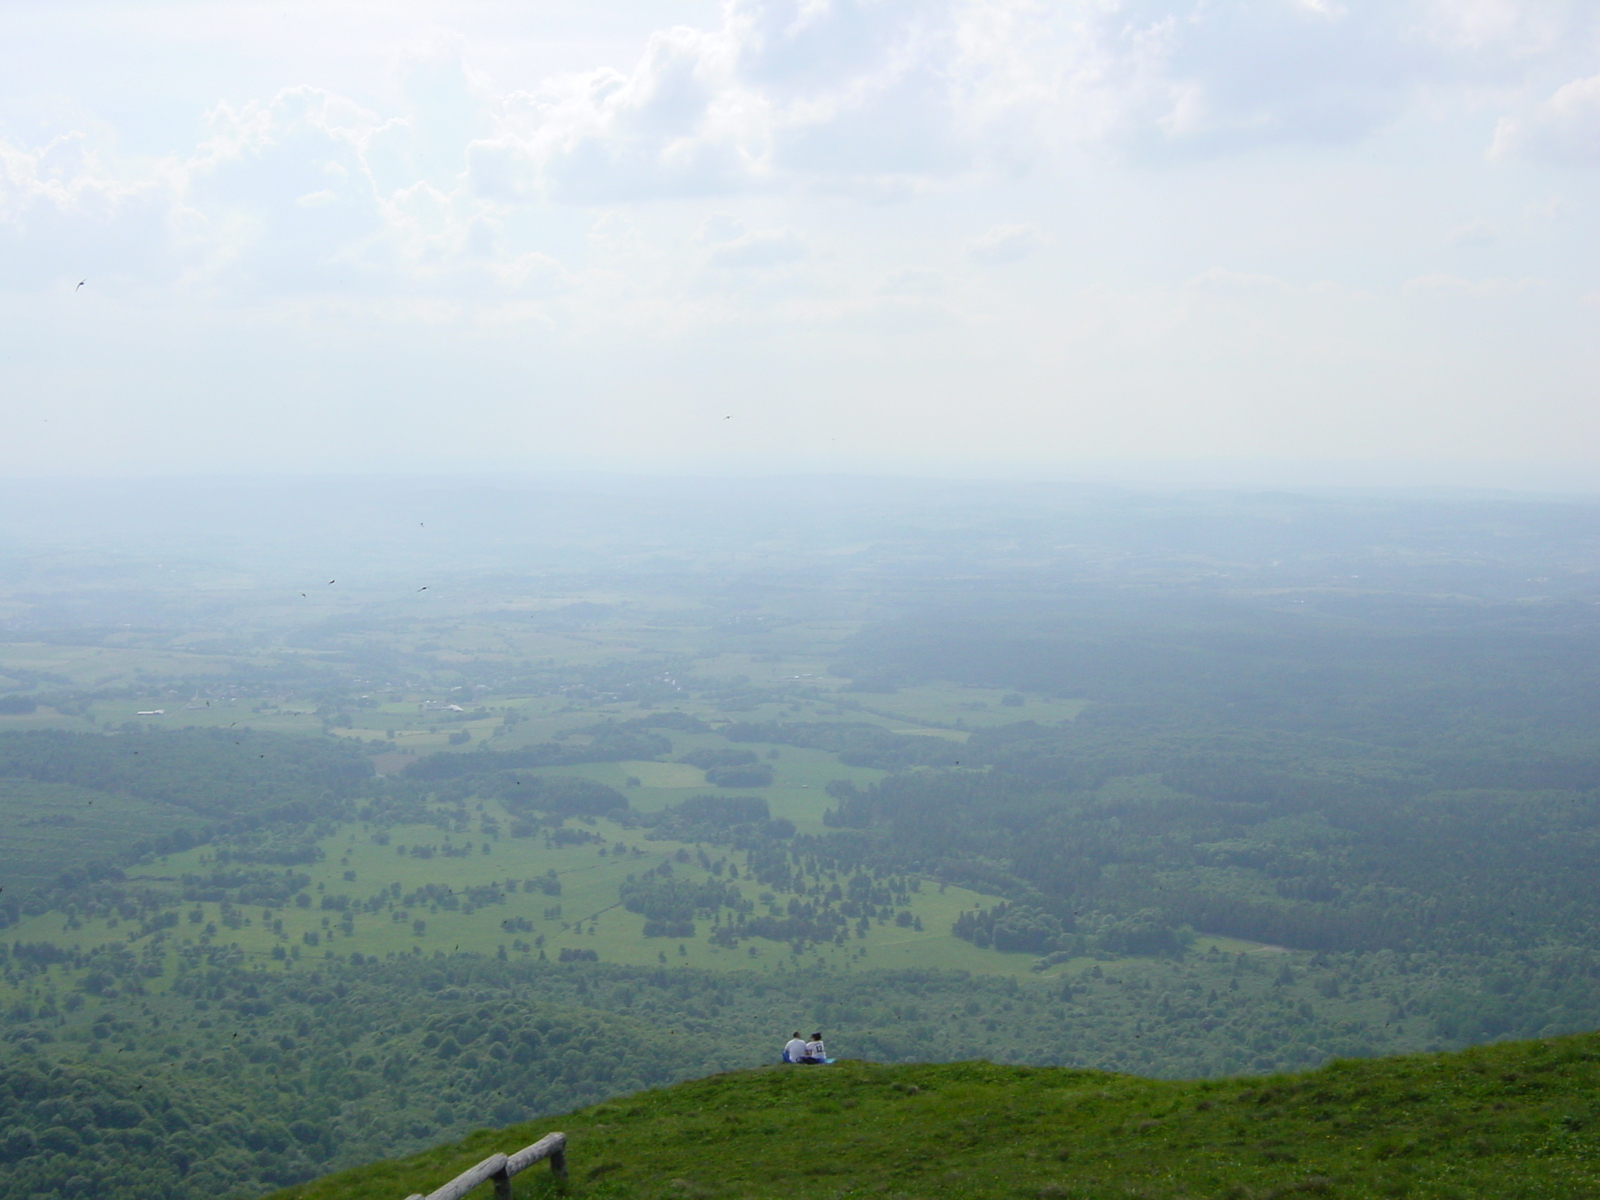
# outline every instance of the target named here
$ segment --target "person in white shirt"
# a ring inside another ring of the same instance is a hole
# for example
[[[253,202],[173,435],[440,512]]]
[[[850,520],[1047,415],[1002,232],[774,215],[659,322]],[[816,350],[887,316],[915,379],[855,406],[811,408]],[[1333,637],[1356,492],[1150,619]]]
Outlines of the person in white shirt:
[[[820,1031],[812,1034],[812,1039],[806,1044],[805,1053],[802,1061],[810,1063],[821,1064],[827,1062],[825,1047]]]
[[[807,1054],[807,1044],[801,1037],[798,1031],[795,1031],[784,1049],[784,1061],[793,1064],[801,1063]]]

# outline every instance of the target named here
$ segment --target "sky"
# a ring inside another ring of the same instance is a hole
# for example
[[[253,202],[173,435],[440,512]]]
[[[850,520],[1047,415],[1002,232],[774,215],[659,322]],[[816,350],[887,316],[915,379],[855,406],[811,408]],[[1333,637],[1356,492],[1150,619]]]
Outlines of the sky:
[[[569,2],[5,0],[0,23],[0,476],[595,470],[682,472],[1090,473],[1146,463],[1241,472],[1263,462],[1303,478],[1466,483],[1600,481],[1600,5],[1590,0],[629,0]]]

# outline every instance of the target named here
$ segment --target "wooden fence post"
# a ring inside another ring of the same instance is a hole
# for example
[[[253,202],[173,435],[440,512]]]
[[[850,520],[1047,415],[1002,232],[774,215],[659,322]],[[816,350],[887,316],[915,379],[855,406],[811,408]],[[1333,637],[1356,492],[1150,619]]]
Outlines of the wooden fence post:
[[[486,1181],[493,1180],[496,1200],[512,1200],[513,1194],[511,1180],[514,1175],[541,1159],[549,1158],[553,1175],[560,1180],[567,1179],[567,1167],[565,1155],[566,1135],[556,1131],[509,1156],[497,1152],[426,1196],[415,1192],[406,1200],[461,1200],[470,1191]]]
[[[503,1153],[496,1153],[428,1195],[426,1200],[460,1200],[470,1191],[483,1182],[505,1172],[508,1159]]]

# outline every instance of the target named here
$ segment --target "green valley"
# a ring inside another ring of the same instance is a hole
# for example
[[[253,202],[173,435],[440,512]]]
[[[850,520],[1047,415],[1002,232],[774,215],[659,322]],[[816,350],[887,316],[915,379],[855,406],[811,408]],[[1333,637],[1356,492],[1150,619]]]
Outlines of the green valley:
[[[81,616],[116,611],[122,593],[42,559],[0,592],[9,640],[0,640],[0,1200],[249,1197],[545,1116],[714,1075],[740,1108],[792,1029],[823,1030],[835,1055],[868,1064],[770,1085],[843,1137],[849,1106],[944,1095],[980,1111],[1032,1086],[1088,1118],[1074,1088],[1129,1098],[1070,1158],[1008,1162],[1024,1194],[1261,1194],[1292,1187],[1396,1190],[1421,1150],[1393,1150],[1364,1168],[1273,1158],[1305,1132],[1229,1132],[1200,1098],[1264,1093],[1257,1077],[1600,1029],[1600,745],[1593,720],[1594,633],[1582,522],[1562,510],[1362,501],[1082,502],[1037,522],[970,509],[955,540],[908,507],[866,543],[814,531],[758,560],[716,530],[685,544],[620,530],[604,564],[557,548],[479,551],[337,573],[288,589],[282,557],[230,572],[148,565],[144,623]],[[1177,1097],[1201,1174],[1140,1182],[1115,1173],[1172,1129]],[[870,1138],[874,1187],[920,1195],[969,1186],[960,1163],[893,1182],[907,1155]],[[573,1188],[651,1188],[607,1149],[575,1175]],[[977,1163],[980,1143],[949,1113],[934,1125]],[[1323,1129],[1365,1130],[1361,1097],[1316,1085],[1354,1110]],[[674,1195],[718,1185],[660,1159]],[[1416,550],[1403,569],[1369,531],[1380,526]],[[1288,1118],[1287,1099],[1248,1109],[1230,1099],[1214,1111]],[[752,1165],[730,1194],[768,1187]],[[1224,1187],[1219,1144],[1243,1172]],[[1559,595],[1529,594],[1531,579],[1559,580]],[[803,1186],[844,1187],[820,1167]]]

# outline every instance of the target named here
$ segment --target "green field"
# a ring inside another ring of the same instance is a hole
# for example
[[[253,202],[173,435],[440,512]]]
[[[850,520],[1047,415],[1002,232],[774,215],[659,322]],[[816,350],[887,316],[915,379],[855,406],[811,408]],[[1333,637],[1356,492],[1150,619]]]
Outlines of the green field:
[[[775,769],[775,781],[767,787],[738,789],[739,794],[754,794],[766,799],[774,817],[789,818],[803,834],[823,831],[822,813],[833,804],[823,789],[833,780],[845,779],[863,786],[882,778],[886,772],[873,768],[845,766],[826,751],[786,746],[778,749],[777,759],[762,759]],[[535,769],[535,773],[549,775],[580,775],[624,791],[632,808],[651,813],[681,801],[687,796],[714,790],[706,782],[703,770],[677,762],[623,761]],[[679,736],[673,738],[675,751],[688,750],[700,746],[726,747],[727,743],[711,735]],[[638,779],[638,785],[630,785],[629,779]],[[765,750],[760,744],[752,744],[754,749]]]
[[[878,919],[840,944],[749,940],[735,948],[712,944],[713,922],[699,920],[693,937],[645,937],[644,918],[619,906],[618,888],[627,878],[686,854],[701,879],[700,854],[740,861],[724,849],[646,838],[641,830],[602,819],[568,826],[601,842],[575,846],[504,835],[516,816],[489,798],[473,801],[466,826],[463,812],[439,810],[428,825],[346,822],[315,839],[321,859],[292,867],[310,879],[299,903],[250,907],[180,896],[219,867],[218,850],[203,846],[129,868],[127,886],[144,899],[140,917],[80,907],[22,916],[7,936],[89,954],[98,948],[232,950],[240,961],[278,970],[307,967],[330,958],[471,954],[557,958],[562,950],[593,951],[602,962],[761,971],[936,969],[1035,979],[1035,954],[980,947],[949,932],[960,912],[993,906],[1000,897],[923,879],[902,909],[911,926]],[[766,688],[730,709],[704,690],[664,704],[551,695],[379,688],[354,696],[335,723],[317,704],[288,696],[241,698],[207,683],[238,657],[111,648],[7,647],[19,666],[137,680],[206,663],[182,701],[156,696],[96,699],[81,717],[48,710],[0,720],[0,728],[232,729],[349,739],[364,748],[379,775],[394,775],[429,753],[471,754],[479,747],[510,751],[559,739],[579,747],[596,720],[626,721],[668,711],[705,721],[708,732],[671,731],[672,753],[663,759],[581,763],[530,769],[537,776],[579,776],[622,791],[634,813],[652,814],[714,789],[701,768],[676,760],[697,750],[728,750],[720,731],[731,721],[841,721],[879,727],[897,736],[961,744],[970,729],[1020,720],[1071,720],[1083,704],[957,685],[927,685],[883,695],[849,693],[844,679],[827,674],[815,651],[855,630],[853,624],[817,623],[790,632],[814,652],[779,655],[697,650],[693,668],[700,687]],[[467,621],[434,631],[409,625],[366,640],[429,654],[439,672],[473,656],[559,654],[567,668],[609,661],[616,653],[687,651],[706,635],[689,622],[660,627],[620,622],[575,636]],[[843,780],[865,788],[888,775],[882,768],[846,765],[828,751],[784,744],[738,743],[775,772],[771,785],[737,790],[765,801],[772,817],[789,820],[801,835],[824,835],[829,783]],[[100,811],[125,815],[96,825],[25,827],[14,835],[17,854],[34,856],[11,877],[21,889],[49,879],[51,846],[63,846],[72,860],[116,859],[118,846],[196,822],[116,795],[99,798]],[[424,889],[498,888],[499,902],[475,907],[401,903],[407,894]],[[1245,953],[1258,944],[1202,935],[1195,949]],[[149,923],[158,912],[183,914],[179,926],[152,934]],[[533,883],[553,871],[562,884],[560,897],[545,896]],[[173,978],[171,957],[144,986],[157,992]],[[763,888],[745,879],[739,896],[761,911]],[[1053,964],[1045,979],[1088,963],[1077,960]],[[321,650],[294,650],[301,662],[318,660]],[[433,857],[416,857],[412,847],[433,847]]]
[[[1027,977],[1035,955],[980,949],[949,934],[958,913],[995,901],[970,890],[929,884],[914,895],[909,910],[924,926],[920,932],[881,921],[843,947],[822,945],[797,958],[786,944],[755,940],[735,950],[709,944],[710,923],[700,921],[694,938],[646,938],[642,917],[619,906],[618,884],[680,854],[697,855],[702,848],[669,840],[649,841],[633,830],[600,818],[574,828],[601,837],[605,853],[595,844],[556,846],[542,839],[442,834],[436,825],[394,826],[384,831],[381,846],[369,830],[353,826],[320,840],[324,860],[291,869],[311,876],[311,906],[233,911],[239,927],[229,929],[221,902],[183,903],[184,923],[174,932],[178,943],[238,948],[246,961],[273,965],[274,951],[308,967],[329,954],[385,957],[443,952],[535,956],[539,950],[554,960],[562,948],[594,950],[604,962],[773,971],[811,969],[947,968]],[[342,929],[339,911],[320,908],[322,896],[346,896],[359,901],[397,886],[402,896],[429,885],[456,890],[497,887],[504,901],[468,911],[390,902],[381,913],[361,913]],[[7,935],[21,941],[46,941],[87,951],[109,942],[129,943],[130,923],[116,917],[78,918],[51,913],[22,918]],[[205,877],[216,867],[214,849],[199,847],[128,871],[129,881],[164,888],[187,876]],[[549,896],[532,885],[552,870],[561,882],[560,896]],[[481,815],[509,824],[513,816],[496,803],[485,802]],[[753,902],[765,889],[750,880],[736,885]],[[679,864],[680,876],[710,880],[709,872]],[[709,846],[708,854],[741,863],[741,856]],[[521,920],[532,928],[507,931],[502,923]],[[464,857],[443,857],[444,848],[470,850]],[[411,853],[421,846],[433,851],[427,859]]]
[[[448,735],[466,729],[476,745],[492,738],[498,746],[520,745],[597,715],[629,716],[640,710],[632,703],[490,690],[462,707],[490,709],[482,719],[424,710],[466,679],[521,664],[581,671],[629,659],[682,672],[690,661],[696,685],[743,681],[760,699],[737,707],[738,719],[842,717],[909,732],[950,733],[1026,720],[1054,722],[1075,718],[1085,702],[953,683],[928,683],[884,693],[857,693],[825,668],[839,645],[860,628],[860,622],[796,621],[784,624],[779,653],[720,648],[711,615],[680,597],[652,596],[646,601],[665,623],[619,614],[576,632],[557,632],[500,621],[482,624],[460,608],[429,622],[397,617],[350,634],[242,639],[206,632],[160,639],[131,634],[87,645],[0,642],[0,692],[6,672],[45,673],[90,698],[80,711],[60,713],[47,705],[30,714],[0,714],[0,729],[119,727],[130,721],[150,728],[245,725],[274,732],[322,732],[325,717],[288,681],[309,673],[336,678],[357,676],[345,656],[350,649],[401,656],[426,683],[398,688],[349,679],[358,703],[343,705],[353,724],[329,730],[337,735],[393,741],[397,749],[423,753],[446,748]],[[314,611],[335,624],[357,610],[323,602],[313,609],[257,609],[253,618],[267,629]],[[722,705],[687,691],[669,707],[699,715],[727,716]],[[641,598],[594,591],[567,597],[564,603],[639,605]],[[284,677],[284,687],[254,682],[241,690],[238,681]],[[550,606],[530,605],[527,615],[550,611]],[[519,719],[514,729],[503,724],[507,712]]]

